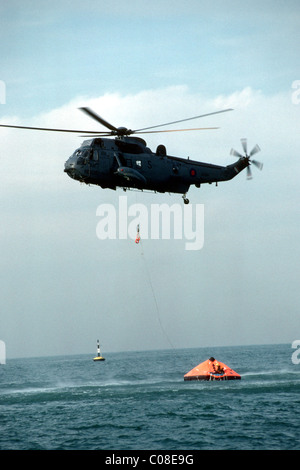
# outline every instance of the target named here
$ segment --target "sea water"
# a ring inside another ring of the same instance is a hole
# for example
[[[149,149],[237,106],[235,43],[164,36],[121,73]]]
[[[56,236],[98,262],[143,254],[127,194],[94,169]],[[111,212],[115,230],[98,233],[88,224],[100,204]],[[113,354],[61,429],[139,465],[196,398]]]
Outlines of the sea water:
[[[287,450],[300,449],[299,425],[300,405],[300,365],[293,362],[291,345],[265,345],[261,346],[227,347],[116,353],[106,353],[104,362],[93,362],[93,355],[15,359],[8,359],[5,365],[0,366],[0,450],[212,450]],[[199,381],[184,381],[183,375],[211,356],[222,361],[241,375],[242,380],[205,382]]]

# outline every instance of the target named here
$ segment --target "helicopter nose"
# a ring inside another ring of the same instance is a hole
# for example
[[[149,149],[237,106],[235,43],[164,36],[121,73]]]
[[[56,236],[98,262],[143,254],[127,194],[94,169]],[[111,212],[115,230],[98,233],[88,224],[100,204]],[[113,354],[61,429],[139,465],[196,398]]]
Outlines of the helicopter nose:
[[[75,162],[70,158],[65,162],[64,172],[66,172],[71,178],[75,178],[76,172],[75,166]]]
[[[71,167],[72,166],[68,164],[68,162],[65,163],[64,172],[68,172]]]
[[[70,169],[71,171],[72,165],[74,168],[74,163],[73,165],[71,164],[67,161],[65,163],[64,172],[69,173]]]

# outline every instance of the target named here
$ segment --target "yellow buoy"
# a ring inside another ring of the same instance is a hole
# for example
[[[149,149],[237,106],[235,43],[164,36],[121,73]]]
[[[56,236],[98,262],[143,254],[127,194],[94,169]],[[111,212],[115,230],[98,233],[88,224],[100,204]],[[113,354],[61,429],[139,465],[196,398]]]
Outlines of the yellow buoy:
[[[97,361],[104,361],[105,359],[105,358],[101,356],[101,354],[99,340],[97,340],[97,356],[93,358],[95,359],[92,360]]]

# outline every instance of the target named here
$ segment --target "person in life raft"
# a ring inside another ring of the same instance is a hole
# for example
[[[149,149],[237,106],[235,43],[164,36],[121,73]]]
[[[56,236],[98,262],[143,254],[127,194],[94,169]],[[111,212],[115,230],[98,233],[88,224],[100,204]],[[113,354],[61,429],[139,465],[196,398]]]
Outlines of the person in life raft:
[[[224,373],[224,368],[216,361],[214,357],[212,357],[209,359],[212,363],[212,366],[214,370],[214,372],[220,374]]]

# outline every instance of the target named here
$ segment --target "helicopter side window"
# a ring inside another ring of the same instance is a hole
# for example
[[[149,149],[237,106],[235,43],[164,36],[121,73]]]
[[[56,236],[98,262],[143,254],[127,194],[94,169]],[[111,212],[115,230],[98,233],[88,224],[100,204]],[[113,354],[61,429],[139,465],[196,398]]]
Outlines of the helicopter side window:
[[[98,150],[94,149],[93,152],[93,159],[94,161],[98,161],[99,157],[98,154]]]

